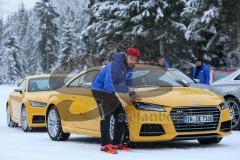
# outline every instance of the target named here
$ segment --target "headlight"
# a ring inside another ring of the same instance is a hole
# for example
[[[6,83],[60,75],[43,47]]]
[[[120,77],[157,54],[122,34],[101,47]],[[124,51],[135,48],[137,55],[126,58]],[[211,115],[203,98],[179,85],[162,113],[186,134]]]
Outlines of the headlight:
[[[133,105],[134,105],[136,109],[141,110],[154,111],[165,112],[166,111],[163,106],[159,105],[152,104],[148,104],[139,102],[134,102]]]
[[[34,101],[30,101],[30,105],[34,107],[44,107],[48,104],[46,103]]]
[[[224,102],[220,104],[221,109],[223,110],[227,108],[229,108],[228,104],[225,100]]]

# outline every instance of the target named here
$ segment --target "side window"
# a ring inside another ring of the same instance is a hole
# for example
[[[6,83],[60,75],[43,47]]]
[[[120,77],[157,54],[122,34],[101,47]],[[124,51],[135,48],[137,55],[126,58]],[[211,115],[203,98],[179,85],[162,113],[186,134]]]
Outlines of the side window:
[[[77,78],[71,82],[68,86],[69,87],[78,87],[79,85],[80,77]]]
[[[233,80],[240,80],[240,75],[239,75]]]
[[[80,76],[71,82],[68,86],[69,87],[83,87],[90,88],[92,84],[93,79],[94,79],[99,71],[92,71],[88,72]]]
[[[88,72],[80,77],[79,86],[79,87],[83,87],[90,88],[92,84],[93,79],[96,77],[99,71],[91,71],[89,72]]]

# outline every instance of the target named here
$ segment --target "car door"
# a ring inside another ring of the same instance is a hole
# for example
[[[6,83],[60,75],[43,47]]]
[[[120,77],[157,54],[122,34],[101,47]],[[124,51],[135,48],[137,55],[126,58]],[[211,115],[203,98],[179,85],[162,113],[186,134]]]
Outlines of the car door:
[[[98,72],[98,70],[94,70],[85,73],[81,75],[74,80],[68,85],[68,90],[70,91],[71,89],[71,94],[67,94],[69,95],[67,96],[73,100],[73,102],[70,107],[69,110],[73,115],[78,115],[78,117],[74,122],[74,126],[79,129],[83,129],[93,131],[99,131],[100,125],[99,126],[100,120],[99,113],[97,105],[94,98],[92,96],[91,87],[92,81],[96,76]]]
[[[15,121],[19,122],[20,121],[21,109],[22,104],[23,100],[23,97],[25,93],[24,93],[26,90],[26,79],[25,79],[21,81],[15,90],[12,94],[11,97],[12,113],[12,117]]]

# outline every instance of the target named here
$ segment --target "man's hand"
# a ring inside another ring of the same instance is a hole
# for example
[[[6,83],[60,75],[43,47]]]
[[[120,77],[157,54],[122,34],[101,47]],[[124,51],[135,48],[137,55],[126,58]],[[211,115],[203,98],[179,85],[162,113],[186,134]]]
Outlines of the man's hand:
[[[129,93],[135,92],[134,88],[133,87],[129,87],[128,90]]]
[[[141,97],[137,95],[133,95],[132,97],[131,95],[131,100],[133,101],[137,101],[142,100],[142,97]]]

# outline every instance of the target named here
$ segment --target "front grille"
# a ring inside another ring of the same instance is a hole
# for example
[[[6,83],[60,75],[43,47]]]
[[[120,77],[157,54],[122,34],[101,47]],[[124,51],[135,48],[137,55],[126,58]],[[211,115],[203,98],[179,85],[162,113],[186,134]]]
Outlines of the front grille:
[[[165,134],[165,132],[162,126],[158,124],[143,124],[141,127],[140,134],[138,135],[143,136],[159,136]]]
[[[187,132],[206,131],[212,131],[217,129],[219,122],[220,116],[220,112],[217,107],[181,107],[172,109],[170,114],[174,124],[175,128],[177,132]],[[184,116],[190,116],[193,115],[213,115],[213,122],[199,123],[184,123]]]

